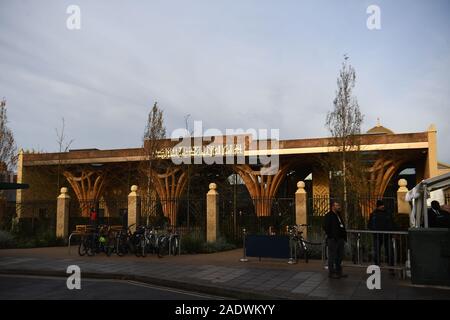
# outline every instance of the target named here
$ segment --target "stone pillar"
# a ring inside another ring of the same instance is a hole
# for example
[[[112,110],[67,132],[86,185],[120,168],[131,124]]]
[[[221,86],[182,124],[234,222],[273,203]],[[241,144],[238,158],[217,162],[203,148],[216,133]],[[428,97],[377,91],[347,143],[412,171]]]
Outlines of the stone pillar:
[[[410,204],[405,200],[405,197],[408,191],[407,186],[407,181],[404,179],[400,179],[398,182],[399,190],[398,188],[397,195],[398,213],[401,214],[410,214],[411,210]]]
[[[217,239],[219,232],[219,215],[218,198],[219,194],[216,190],[217,187],[215,183],[209,183],[209,190],[207,194],[207,219],[206,223],[207,227],[207,233],[206,238],[207,242],[213,242],[217,241]]]
[[[68,188],[64,187],[60,189],[61,194],[57,197],[57,210],[56,233],[56,237],[60,237],[66,239],[68,238],[69,232],[69,209],[70,197],[68,194]]]
[[[303,224],[307,224],[307,194],[304,188],[305,188],[305,184],[302,180],[297,183],[297,188],[298,188],[295,194],[295,207],[296,211],[295,222],[298,225]],[[307,236],[307,231],[305,227],[303,235],[306,239]]]
[[[138,188],[135,184],[131,186],[131,191],[128,196],[128,226],[134,225],[129,229],[133,232],[135,231],[137,226],[139,226],[140,222],[140,213],[141,215],[140,204],[141,204],[140,197],[137,192]]]
[[[437,148],[437,131],[436,127],[433,123],[427,130],[428,142],[428,152],[427,156],[426,167],[425,178],[430,178],[434,177],[438,175]]]

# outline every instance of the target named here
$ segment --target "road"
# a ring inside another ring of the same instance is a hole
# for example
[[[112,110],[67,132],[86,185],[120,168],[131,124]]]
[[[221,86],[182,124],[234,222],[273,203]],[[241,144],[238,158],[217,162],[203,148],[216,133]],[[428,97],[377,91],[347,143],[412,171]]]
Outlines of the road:
[[[18,299],[29,300],[37,300],[41,299],[52,300],[80,299],[95,300],[100,299],[113,300],[117,299],[132,300],[203,300],[222,299],[224,298],[197,293],[162,287],[132,281],[112,280],[90,279],[81,279],[81,290],[69,290],[66,285],[66,278],[35,276],[7,275],[0,275],[0,300]]]

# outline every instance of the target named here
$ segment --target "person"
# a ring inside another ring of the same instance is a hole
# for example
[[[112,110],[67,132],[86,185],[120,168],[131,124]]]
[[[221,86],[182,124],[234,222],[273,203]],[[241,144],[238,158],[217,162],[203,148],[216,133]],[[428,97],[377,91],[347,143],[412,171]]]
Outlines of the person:
[[[435,200],[431,202],[431,207],[428,211],[428,226],[431,228],[450,228],[450,215],[442,210],[441,209],[440,203]]]
[[[97,229],[98,216],[96,211],[95,208],[91,208],[90,212],[90,216],[89,218],[91,226],[95,229]]]
[[[368,229],[374,231],[393,231],[395,228],[393,218],[391,213],[386,211],[384,203],[382,200],[377,200],[376,204],[376,208],[371,214],[369,218],[368,225]],[[384,245],[384,251],[386,259],[391,267],[394,263],[393,248],[391,242],[391,234],[386,234],[374,233],[373,236],[373,247],[374,263],[379,266],[381,255],[381,249]]]
[[[333,201],[331,204],[331,210],[324,216],[323,228],[327,236],[328,254],[328,263],[329,277],[334,279],[345,278],[348,276],[343,274],[342,265],[342,261],[344,253],[344,247],[347,237],[346,229],[341,214],[341,207],[338,201]]]

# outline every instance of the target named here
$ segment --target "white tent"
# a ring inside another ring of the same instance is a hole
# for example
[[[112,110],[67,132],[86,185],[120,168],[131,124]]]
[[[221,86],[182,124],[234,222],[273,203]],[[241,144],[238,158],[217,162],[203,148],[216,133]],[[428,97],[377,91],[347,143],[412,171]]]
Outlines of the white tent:
[[[407,193],[405,200],[411,202],[412,202],[412,210],[410,216],[410,226],[414,228],[419,228],[423,224],[424,228],[428,228],[428,215],[427,200],[430,196],[431,192],[438,190],[443,189],[450,186],[450,172],[442,175],[432,178],[424,180]]]

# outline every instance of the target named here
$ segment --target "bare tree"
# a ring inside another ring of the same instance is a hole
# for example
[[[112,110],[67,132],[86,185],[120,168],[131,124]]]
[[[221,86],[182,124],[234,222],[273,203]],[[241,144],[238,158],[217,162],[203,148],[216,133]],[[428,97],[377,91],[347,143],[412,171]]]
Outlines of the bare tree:
[[[141,165],[141,171],[145,180],[146,187],[144,200],[148,203],[144,209],[147,219],[151,209],[151,203],[156,197],[154,188],[152,187],[153,171],[157,165],[156,163],[158,160],[157,153],[161,148],[161,140],[166,137],[166,130],[164,125],[163,110],[161,110],[156,101],[149,113],[143,137],[143,148],[145,160]]]
[[[61,186],[61,176],[62,164],[61,153],[70,151],[69,150],[71,145],[74,141],[74,139],[70,139],[69,142],[67,136],[66,138],[65,127],[65,120],[63,117],[62,120],[61,129],[55,128],[55,129],[57,140],[56,140],[58,147],[58,158],[57,179],[57,194],[59,194]]]
[[[8,126],[6,104],[6,100],[2,99],[0,102],[0,172],[3,174],[10,172],[14,170],[17,162],[17,149],[13,134],[11,130]]]
[[[336,96],[333,102],[334,106],[334,110],[327,114],[326,125],[333,139],[332,145],[337,148],[336,157],[330,156],[330,163],[334,172],[339,178],[340,184],[342,191],[342,196],[344,204],[345,215],[347,223],[349,218],[348,196],[350,192],[356,192],[360,186],[359,184],[363,181],[364,171],[360,160],[360,143],[361,125],[363,121],[363,116],[360,111],[359,105],[357,100],[353,93],[356,81],[356,75],[355,70],[348,62],[348,57],[344,55],[344,61],[337,80],[337,85]]]
[[[3,182],[5,180],[8,182],[7,178],[10,173],[14,171],[16,165],[17,159],[17,150],[15,142],[12,131],[10,129],[7,125],[7,119],[6,100],[2,99],[0,102],[0,178]],[[9,220],[13,218],[6,215],[6,199],[4,196],[3,189],[0,192],[0,222],[3,226],[7,226],[11,222],[17,220]],[[13,225],[11,223],[11,228]]]

